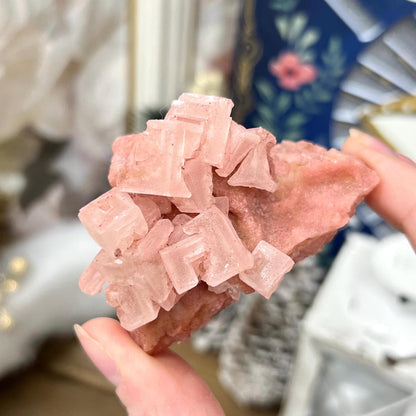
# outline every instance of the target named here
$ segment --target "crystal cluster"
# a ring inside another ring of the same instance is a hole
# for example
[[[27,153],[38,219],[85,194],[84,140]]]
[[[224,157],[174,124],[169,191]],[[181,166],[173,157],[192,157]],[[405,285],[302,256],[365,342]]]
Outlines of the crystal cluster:
[[[91,236],[103,248],[80,278],[81,289],[91,295],[98,294],[106,284],[105,292],[108,303],[116,308],[122,327],[132,331],[156,319],[161,310],[170,311],[183,296],[202,282],[215,294],[227,293],[235,300],[239,295],[238,285],[248,291],[256,290],[267,298],[271,296],[286,272],[295,264],[290,257],[266,241],[260,241],[251,253],[237,233],[229,217],[229,201],[227,196],[213,196],[213,174],[227,179],[231,186],[252,187],[269,192],[276,191],[278,184],[272,178],[267,155],[275,144],[275,137],[261,128],[248,130],[232,121],[230,115],[233,104],[228,98],[184,94],[174,102],[164,120],[149,120],[146,131],[139,134],[120,137],[113,143],[113,156],[109,176],[112,189],[80,210],[79,217]]]

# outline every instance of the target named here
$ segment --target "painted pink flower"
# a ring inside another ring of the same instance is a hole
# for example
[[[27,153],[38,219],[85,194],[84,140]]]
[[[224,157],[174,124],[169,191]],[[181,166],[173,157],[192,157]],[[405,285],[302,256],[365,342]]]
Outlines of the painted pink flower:
[[[311,64],[307,64],[302,62],[297,54],[293,52],[284,52],[279,55],[279,57],[269,62],[269,70],[278,80],[278,85],[284,89],[295,91],[299,90],[301,86],[312,83],[317,77],[317,70],[315,66]]]

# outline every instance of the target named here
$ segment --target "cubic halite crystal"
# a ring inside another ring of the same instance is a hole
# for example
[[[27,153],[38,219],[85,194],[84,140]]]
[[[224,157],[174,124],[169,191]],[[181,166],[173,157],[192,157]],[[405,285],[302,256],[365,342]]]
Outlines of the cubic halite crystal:
[[[225,98],[184,93],[172,105],[164,120],[149,120],[146,131],[139,134],[121,137],[115,140],[109,178],[112,189],[80,210],[79,218],[102,249],[79,279],[81,289],[92,296],[105,288],[107,302],[116,308],[121,324],[147,352],[156,353],[173,342],[186,339],[191,332],[206,324],[211,316],[238,298],[241,291],[249,293],[255,290],[268,299],[294,263],[288,254],[297,259],[302,256],[302,244],[307,244],[307,252],[317,251],[333,232],[352,214],[354,206],[378,182],[371,171],[359,161],[335,151],[328,152],[317,146],[300,144],[276,145],[274,136],[262,128],[246,129],[231,120],[230,115],[233,103]],[[336,202],[325,199],[325,212],[331,219],[331,228],[323,227],[322,205],[313,205],[314,201],[324,196],[323,179],[317,172],[327,172],[326,179]],[[295,220],[298,208],[308,219]],[[348,191],[339,196],[346,181]],[[306,178],[303,172],[314,173]],[[312,213],[304,212],[308,206]]]
[[[145,236],[148,231],[148,225],[141,209],[127,193],[123,193],[118,188],[114,188],[96,199],[80,210],[79,217],[93,239],[104,249],[109,252],[114,252],[117,248],[123,250],[130,246],[135,239],[139,239]]]
[[[291,258],[265,241],[261,240],[253,251],[254,263],[253,268],[243,271],[240,275],[240,279],[266,298],[269,298],[278,286],[284,275],[292,269],[294,262]]]

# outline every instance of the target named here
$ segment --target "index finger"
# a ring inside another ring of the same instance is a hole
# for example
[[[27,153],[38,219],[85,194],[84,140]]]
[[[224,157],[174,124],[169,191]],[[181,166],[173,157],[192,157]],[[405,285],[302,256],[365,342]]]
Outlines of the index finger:
[[[416,164],[408,159],[398,154],[378,140],[360,131],[352,129],[350,132],[350,136],[344,144],[343,151],[354,155],[358,157],[362,160],[370,167],[376,171],[380,178],[380,182],[374,190],[367,196],[366,201],[374,210],[388,222],[400,231],[404,232],[407,236],[413,247],[416,251]]]

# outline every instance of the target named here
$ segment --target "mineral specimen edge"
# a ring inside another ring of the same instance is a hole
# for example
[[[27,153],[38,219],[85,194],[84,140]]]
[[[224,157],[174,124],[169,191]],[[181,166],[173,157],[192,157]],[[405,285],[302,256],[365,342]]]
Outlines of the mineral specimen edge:
[[[378,183],[377,175],[359,160],[334,150],[329,151],[307,142],[283,142],[276,145],[274,135],[261,128],[247,129],[231,120],[232,101],[225,98],[183,93],[173,104],[164,120],[149,121],[145,132],[115,139],[109,177],[112,189],[80,210],[79,219],[102,249],[80,278],[80,289],[93,296],[105,288],[107,302],[116,308],[121,324],[147,353],[156,353],[176,341],[183,341],[195,330],[206,324],[214,314],[238,298],[240,292],[250,293],[255,290],[267,298],[274,292],[283,277],[292,267],[295,261],[317,252],[353,215],[355,207]]]

